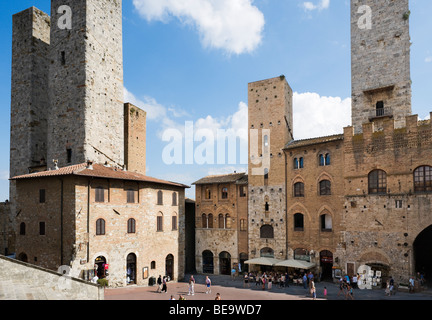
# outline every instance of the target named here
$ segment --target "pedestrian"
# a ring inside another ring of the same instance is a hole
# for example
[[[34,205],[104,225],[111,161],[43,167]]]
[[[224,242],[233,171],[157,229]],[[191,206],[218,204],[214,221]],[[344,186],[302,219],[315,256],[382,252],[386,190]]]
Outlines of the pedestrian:
[[[221,297],[220,293],[217,293],[216,296],[215,300],[222,300]]]
[[[194,295],[194,288],[195,280],[192,274],[189,280],[189,290],[188,295]]]
[[[173,295],[171,295],[170,300],[176,300]]]
[[[352,283],[353,281],[352,286],[354,288],[358,288],[358,274],[355,274],[352,279]]]
[[[267,280],[265,274],[265,272],[262,277],[262,290],[265,290],[265,285]]]
[[[166,294],[167,292],[167,280],[165,276],[164,275],[162,282],[162,288],[161,293],[163,290]]]
[[[324,291],[323,294],[325,299],[327,299],[327,289],[328,288],[324,287]]]
[[[337,296],[339,296],[342,292],[343,294],[344,288],[344,282],[342,278],[340,278],[339,281],[339,291]]]
[[[414,293],[414,288],[415,284],[414,279],[413,277],[410,277],[409,282],[409,291],[410,293]]]
[[[389,285],[389,294],[390,296],[394,294],[394,280],[391,276],[390,278]]]
[[[310,289],[311,297],[315,299],[314,300],[316,299],[316,290],[315,286],[314,281],[312,278],[310,281]]]
[[[161,293],[162,287],[162,278],[160,274],[157,280],[157,286],[158,284],[157,292],[160,293]]]
[[[271,290],[272,288],[272,276],[270,275],[268,279],[268,290]]]
[[[386,282],[386,284],[385,295],[388,296],[390,295],[390,283],[388,279]]]
[[[209,277],[207,275],[206,277],[206,294],[211,293],[211,281]]]
[[[231,273],[232,279],[233,281],[235,279],[236,271],[234,267],[231,269]]]
[[[177,300],[186,300],[186,298],[185,298],[181,295],[179,295],[179,299]]]
[[[244,287],[243,285],[244,289],[246,287],[250,287],[249,282],[249,276],[245,271],[244,278]]]
[[[303,278],[303,283],[304,289],[307,289],[307,283],[308,285],[307,280],[307,276],[305,272]]]

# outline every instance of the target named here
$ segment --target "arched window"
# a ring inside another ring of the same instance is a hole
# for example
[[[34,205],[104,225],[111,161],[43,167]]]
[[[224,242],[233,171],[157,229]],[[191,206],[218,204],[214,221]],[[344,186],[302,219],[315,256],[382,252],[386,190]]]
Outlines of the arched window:
[[[323,180],[319,182],[320,195],[331,195],[331,182],[328,180]]]
[[[163,205],[163,193],[160,189],[157,194],[157,205]]]
[[[295,158],[294,161],[294,169],[300,169],[304,168],[304,158],[302,157],[298,158]]]
[[[160,211],[157,215],[157,231],[159,232],[163,231],[163,215]]]
[[[274,237],[274,230],[272,226],[270,225],[265,225],[260,228],[260,238],[265,239],[273,239]]]
[[[175,192],[173,192],[172,197],[172,206],[177,206],[177,193]]]
[[[225,229],[231,229],[231,221],[230,216],[231,215],[227,214],[225,216]]]
[[[136,231],[136,223],[135,219],[131,218],[129,220],[128,218],[127,227],[127,232],[130,233],[135,233]]]
[[[210,200],[211,198],[211,190],[210,188],[206,188],[205,193],[205,198],[206,200]]]
[[[300,182],[298,182],[294,184],[294,197],[304,197],[304,183]]]
[[[294,259],[297,260],[310,261],[310,256],[308,254],[307,250],[302,248],[299,248],[294,250]]]
[[[268,247],[264,248],[263,247],[260,251],[260,257],[274,258],[274,250]]]
[[[23,221],[20,225],[20,233],[18,234],[22,235],[25,235],[26,233],[26,225]]]
[[[368,184],[369,194],[383,194],[387,193],[387,181],[386,172],[382,170],[375,170],[371,172],[370,171],[368,178]]]
[[[225,220],[223,214],[219,214],[218,219],[218,224],[220,229],[224,229],[225,227]]]
[[[321,227],[321,231],[326,232],[331,232],[332,230],[332,219],[331,215],[327,214],[322,214],[320,217]]]
[[[319,166],[329,166],[331,163],[331,157],[329,153],[323,153],[319,155]]]
[[[96,235],[105,235],[105,220],[103,219],[98,219],[96,222]]]
[[[296,213],[294,216],[294,231],[304,231],[304,215],[300,213]]]
[[[428,166],[421,166],[414,171],[414,188],[415,192],[432,192],[432,167]]]
[[[228,199],[228,188],[224,187],[223,189],[222,187],[221,195],[222,199]]]
[[[213,227],[213,214],[209,214],[208,217],[208,221],[207,228],[212,229]]]
[[[204,229],[208,228],[208,222],[206,214],[202,214],[202,228],[204,228]]]

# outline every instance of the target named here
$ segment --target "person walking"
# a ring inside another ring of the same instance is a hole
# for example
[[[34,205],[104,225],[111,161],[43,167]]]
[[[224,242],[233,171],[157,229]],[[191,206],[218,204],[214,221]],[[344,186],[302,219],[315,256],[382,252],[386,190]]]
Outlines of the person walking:
[[[162,278],[160,274],[157,280],[157,287],[158,285],[157,292],[160,293],[161,293],[162,287]]]
[[[211,292],[211,281],[209,277],[207,275],[205,280],[206,284],[206,294],[212,293]]]
[[[304,289],[307,289],[307,283],[308,285],[307,281],[307,277],[306,273],[304,273],[303,278],[303,283]]]
[[[166,276],[164,276],[162,282],[162,288],[161,293],[163,290],[166,294],[167,292],[167,281]]]
[[[194,295],[194,288],[195,280],[192,274],[189,280],[189,290],[188,295]]]

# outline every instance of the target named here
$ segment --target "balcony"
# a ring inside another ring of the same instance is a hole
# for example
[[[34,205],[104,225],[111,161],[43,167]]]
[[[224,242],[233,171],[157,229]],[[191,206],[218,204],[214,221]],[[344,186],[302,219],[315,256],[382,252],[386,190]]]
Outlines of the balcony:
[[[377,108],[369,113],[369,121],[372,121],[381,118],[390,117],[388,118],[393,118],[393,113],[392,108],[386,107],[388,108]]]

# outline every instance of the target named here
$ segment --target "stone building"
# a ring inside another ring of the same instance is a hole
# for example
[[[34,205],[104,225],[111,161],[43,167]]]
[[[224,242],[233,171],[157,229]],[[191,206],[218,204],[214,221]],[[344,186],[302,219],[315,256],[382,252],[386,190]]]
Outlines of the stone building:
[[[432,244],[432,218],[431,214],[432,188],[432,120],[420,121],[411,111],[409,0],[382,2],[351,0],[352,75],[352,126],[341,128],[341,134],[298,140],[294,140],[292,92],[284,76],[252,83],[248,85],[249,106],[248,231],[248,254],[250,259],[266,257],[282,260],[305,260],[317,266],[314,271],[325,279],[330,279],[336,275],[335,271],[350,275],[369,270],[376,278],[379,274],[382,283],[391,276],[399,283],[407,283],[410,277],[421,271],[428,278],[432,277],[432,256],[429,249]],[[220,204],[212,201],[210,207],[202,210],[197,203],[198,216],[213,206],[217,211]],[[206,236],[197,231],[197,241],[205,241]],[[365,281],[380,285],[366,273]],[[197,191],[197,199],[205,194],[202,188]],[[213,243],[223,243],[221,238],[211,238]]]
[[[73,276],[88,280],[93,276],[96,264],[98,277],[108,278],[110,286],[124,286],[128,284],[148,285],[151,277],[167,274],[173,280],[177,280],[184,275],[184,212],[185,208],[184,185],[148,177],[141,174],[89,162],[53,170],[24,175],[12,178],[16,183],[18,202],[16,246],[17,259],[49,269],[56,270],[61,266],[71,266]],[[105,270],[103,264],[107,265]]]
[[[196,242],[195,246],[196,270],[200,272],[214,274],[230,274],[232,266],[238,266],[240,262],[240,267],[244,265],[243,262],[248,259],[248,227],[247,220],[248,218],[247,191],[248,178],[245,173],[234,173],[234,174],[210,176],[201,179],[193,183],[196,187],[196,205],[195,234]]]
[[[72,275],[89,280],[95,272],[100,276],[107,277],[111,286],[122,286],[130,283],[147,284],[160,275],[176,280],[184,275],[185,245],[184,233],[185,215],[185,185],[153,178],[146,176],[146,112],[123,101],[122,4],[122,0],[51,0],[51,16],[33,7],[13,15],[13,23],[11,115],[10,198],[7,221],[9,230],[15,230],[8,238],[16,240],[8,244],[9,252],[13,248],[18,259],[54,270],[64,266],[72,268]]]

